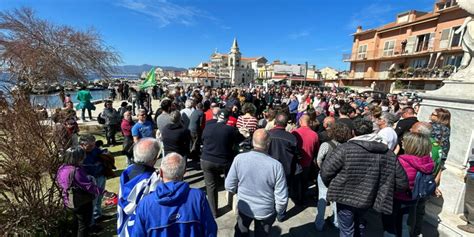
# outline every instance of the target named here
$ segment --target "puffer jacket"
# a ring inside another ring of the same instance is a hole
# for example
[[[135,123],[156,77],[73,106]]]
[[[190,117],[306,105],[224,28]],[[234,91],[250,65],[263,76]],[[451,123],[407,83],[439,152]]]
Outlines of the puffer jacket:
[[[399,200],[409,201],[412,200],[410,191],[414,188],[417,171],[419,171],[425,174],[430,174],[433,170],[435,165],[433,159],[429,156],[418,157],[413,155],[404,154],[397,157],[400,163],[406,173],[409,185],[409,190],[402,192],[395,192],[395,198]]]
[[[358,208],[364,209],[373,208],[377,211],[384,214],[391,214],[394,194],[395,191],[402,191],[408,189],[408,183],[406,175],[395,155],[386,145],[378,141],[362,140],[357,140],[354,138],[346,143],[339,145],[323,163],[321,170],[321,177],[323,181],[328,188],[327,196],[328,200]]]
[[[120,124],[121,121],[119,113],[114,109],[112,108],[105,108],[101,115],[102,118],[105,119],[105,125],[116,125]]]

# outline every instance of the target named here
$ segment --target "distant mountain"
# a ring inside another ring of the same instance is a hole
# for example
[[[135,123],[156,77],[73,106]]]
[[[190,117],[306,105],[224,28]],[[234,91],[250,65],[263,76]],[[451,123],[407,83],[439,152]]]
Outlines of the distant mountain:
[[[142,65],[129,65],[115,66],[116,72],[116,73],[133,74],[140,74],[144,71],[148,71],[153,67],[157,67],[161,68],[166,71],[184,71],[188,69],[170,66],[156,66],[145,64]]]

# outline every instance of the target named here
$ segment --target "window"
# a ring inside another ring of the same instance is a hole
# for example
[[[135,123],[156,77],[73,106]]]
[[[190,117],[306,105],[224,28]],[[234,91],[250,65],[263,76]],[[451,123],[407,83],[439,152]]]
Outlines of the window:
[[[445,59],[444,65],[452,65],[456,67],[459,67],[461,65],[461,61],[463,56],[462,54],[458,55],[455,55],[447,56],[446,61]]]
[[[456,26],[451,28],[445,29],[441,32],[440,44],[439,47],[440,49],[444,49],[453,47],[457,47],[461,45],[461,40],[462,32],[461,32],[457,34],[454,32],[460,28],[460,26]]]
[[[410,67],[417,68],[425,68],[427,66],[427,62],[428,62],[427,58],[416,58],[418,59],[413,59],[410,64]]]
[[[386,41],[384,44],[383,52],[383,56],[386,57],[393,56],[394,52],[395,42],[395,40],[390,40],[392,41]]]
[[[454,33],[461,27],[457,26],[459,27],[453,27],[451,31],[452,33],[452,35],[450,47],[454,47],[461,46],[461,34],[462,32],[457,33],[459,34]]]
[[[457,0],[445,0],[444,2],[440,3],[439,4],[439,10],[441,10],[456,6],[458,5]]]
[[[367,45],[360,45],[358,49],[358,52],[357,59],[366,59],[367,53]]]
[[[423,34],[425,35],[421,35],[417,36],[416,52],[418,52],[425,51],[429,49],[430,38],[430,34]]]

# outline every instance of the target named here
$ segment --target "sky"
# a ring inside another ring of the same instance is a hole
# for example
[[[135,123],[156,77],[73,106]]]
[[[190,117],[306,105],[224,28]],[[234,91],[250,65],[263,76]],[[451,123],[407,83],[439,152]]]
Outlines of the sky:
[[[306,62],[319,68],[328,66],[341,70],[348,69],[349,65],[341,60],[343,55],[350,53],[353,39],[352,35],[360,24],[365,29],[378,27],[395,20],[397,14],[408,10],[431,11],[436,0],[264,0],[107,0],[0,0],[0,12],[22,7],[31,7],[39,17],[60,25],[68,25],[81,30],[94,29],[101,35],[105,44],[114,48],[121,55],[123,65],[137,65],[146,64],[189,68],[209,60],[210,55],[216,50],[222,53],[229,53],[233,39],[237,38],[242,56],[247,57],[265,56],[268,61],[279,60],[294,64],[302,64]]]

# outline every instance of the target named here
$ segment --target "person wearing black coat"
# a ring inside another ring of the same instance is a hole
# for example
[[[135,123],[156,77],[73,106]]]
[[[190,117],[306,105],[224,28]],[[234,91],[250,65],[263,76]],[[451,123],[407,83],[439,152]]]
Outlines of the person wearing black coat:
[[[407,177],[396,156],[386,145],[381,142],[381,138],[372,133],[373,125],[371,121],[360,119],[354,120],[354,128],[353,132],[356,137],[353,138],[346,143],[339,145],[324,161],[321,168],[321,177],[324,183],[328,187],[327,200],[337,202],[337,213],[339,222],[340,236],[362,236],[365,228],[365,222],[364,217],[367,211],[371,208],[383,214],[390,214],[392,210],[394,191],[403,191],[408,189],[408,182]]]
[[[217,191],[217,185],[221,179],[221,174],[227,174],[228,171],[236,154],[234,148],[246,138],[234,127],[226,124],[229,117],[229,113],[226,109],[222,109],[217,113],[218,119],[216,120],[211,120],[207,122],[202,135],[202,141],[203,145],[201,159],[201,167],[203,171],[204,179],[206,187],[206,191],[213,216],[217,217],[218,198]]]
[[[184,157],[188,157],[190,152],[190,148],[191,136],[189,129],[182,124],[181,119],[181,113],[176,110],[170,113],[171,121],[172,123],[168,124],[160,131],[163,144],[164,151],[166,155],[173,152],[177,153]]]

